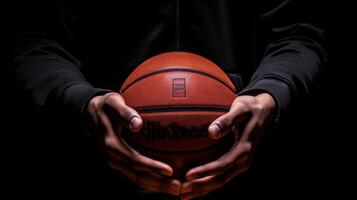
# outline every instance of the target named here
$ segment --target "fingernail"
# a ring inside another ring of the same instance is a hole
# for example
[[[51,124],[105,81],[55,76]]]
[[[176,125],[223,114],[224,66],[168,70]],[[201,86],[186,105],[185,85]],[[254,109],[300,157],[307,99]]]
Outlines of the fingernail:
[[[189,175],[188,177],[187,175],[187,180],[190,181],[196,179],[196,175]]]
[[[171,176],[172,174],[168,171],[164,170],[160,172],[162,173],[162,174],[166,176]]]
[[[215,138],[219,137],[221,129],[220,128],[217,124],[213,124],[209,127],[209,131],[214,138]]]
[[[141,121],[138,117],[134,116],[134,118],[133,116],[130,122],[130,125],[133,130],[136,130],[140,128],[141,122]]]

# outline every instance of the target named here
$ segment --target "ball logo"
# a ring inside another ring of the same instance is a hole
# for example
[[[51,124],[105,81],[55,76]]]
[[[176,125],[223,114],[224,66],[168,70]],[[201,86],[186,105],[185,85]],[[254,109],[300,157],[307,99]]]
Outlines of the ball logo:
[[[181,98],[186,97],[186,83],[185,78],[174,78],[172,81],[172,91],[173,97],[177,97]]]
[[[193,126],[189,127],[179,126],[178,124],[174,123],[170,123],[170,124],[166,126],[162,126],[159,122],[151,121],[149,122],[145,122],[144,125],[143,129],[139,132],[140,135],[145,136],[148,140],[165,139],[186,139],[203,138],[208,136],[207,130],[209,125],[210,125],[210,122],[204,124],[200,126]]]

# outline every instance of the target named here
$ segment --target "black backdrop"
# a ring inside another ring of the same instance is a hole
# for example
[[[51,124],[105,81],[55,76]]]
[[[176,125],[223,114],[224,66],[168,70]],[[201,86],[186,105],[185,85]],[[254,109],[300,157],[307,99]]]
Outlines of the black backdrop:
[[[345,179],[353,173],[346,173],[348,169],[348,160],[352,160],[350,155],[351,151],[348,135],[356,132],[348,128],[352,120],[345,116],[343,111],[352,111],[354,102],[351,94],[353,84],[348,77],[349,73],[345,67],[351,65],[346,57],[352,57],[347,50],[350,44],[349,35],[339,32],[346,30],[345,27],[351,25],[350,21],[351,17],[336,18],[336,8],[321,4],[323,16],[326,20],[326,36],[329,57],[328,65],[323,71],[311,95],[293,111],[293,115],[285,122],[277,133],[267,136],[258,153],[254,165],[243,180],[228,186],[240,188],[245,195],[277,197],[284,197],[289,198],[299,196],[305,198],[313,196],[318,197],[334,194],[341,196],[346,195],[345,190],[336,190],[340,188],[349,189],[345,184]],[[42,113],[32,104],[30,99],[16,83],[13,79],[11,70],[7,63],[9,56],[7,39],[10,35],[6,34],[1,36],[1,48],[2,52],[1,65],[1,104],[2,108],[1,129],[1,174],[2,190],[8,191],[15,190],[11,195],[19,195],[23,193],[36,196],[43,195],[45,190],[64,194],[69,191],[84,191],[88,194],[93,192],[92,188],[100,188],[103,183],[102,165],[104,161],[92,158],[99,154],[92,139],[75,134],[65,127],[61,126],[60,116],[50,119],[44,118]],[[5,10],[2,14],[1,26],[6,29],[15,25],[7,18]]]

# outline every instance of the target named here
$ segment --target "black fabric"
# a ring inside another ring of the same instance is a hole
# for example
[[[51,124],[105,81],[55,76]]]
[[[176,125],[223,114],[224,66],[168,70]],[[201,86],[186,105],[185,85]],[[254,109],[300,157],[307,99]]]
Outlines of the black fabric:
[[[215,62],[228,73],[235,73],[241,76],[246,87],[244,93],[254,90],[265,90],[274,96],[279,106],[279,113],[284,113],[296,96],[303,96],[307,94],[326,58],[323,47],[322,32],[318,19],[314,17],[316,7],[308,1],[228,1],[202,1],[173,0],[149,2],[124,1],[119,3],[93,3],[81,1],[71,2],[54,1],[22,2],[15,12],[19,13],[17,30],[15,36],[16,45],[13,64],[18,80],[32,95],[36,103],[41,106],[63,107],[77,117],[92,95],[101,92],[100,88],[117,91],[125,78],[137,65],[151,56],[168,51],[188,51],[202,55]],[[269,84],[265,85],[266,81],[255,83],[265,77],[270,77]],[[274,89],[266,89],[273,85]],[[288,85],[289,91],[285,91]]]
[[[99,2],[80,1],[25,1],[13,0],[11,13],[6,17],[11,19],[13,51],[11,66],[15,74],[18,86],[9,91],[12,108],[9,126],[13,129],[7,133],[12,140],[4,140],[13,148],[19,149],[11,154],[11,171],[8,185],[13,188],[30,189],[29,194],[48,196],[41,191],[47,191],[53,194],[70,194],[73,190],[82,195],[86,194],[92,197],[96,194],[114,196],[118,193],[128,193],[130,199],[151,199],[132,192],[138,189],[135,185],[112,174],[106,165],[96,143],[89,138],[76,134],[79,130],[76,123],[87,102],[92,96],[118,90],[128,74],[143,61],[162,52],[180,50],[200,54],[215,62],[229,74],[240,74],[244,88],[240,94],[248,94],[263,90],[273,95],[279,106],[280,119],[287,117],[286,111],[292,107],[301,112],[289,117],[290,123],[269,135],[255,157],[256,161],[248,173],[237,178],[224,189],[214,193],[211,198],[226,199],[237,199],[236,193],[241,199],[253,199],[261,196],[286,198],[285,194],[300,194],[303,198],[312,193],[320,195],[329,185],[330,159],[324,139],[327,134],[319,128],[332,120],[328,115],[321,116],[327,109],[320,103],[330,97],[331,88],[325,88],[311,105],[307,106],[299,100],[311,92],[312,87],[327,57],[324,52],[323,31],[314,1],[300,0],[263,0],[257,1],[215,0],[176,0]],[[28,107],[27,96],[18,93],[22,88],[31,95],[36,107]],[[153,195],[152,199],[168,199],[167,195]],[[38,113],[38,106],[44,109],[44,113]],[[319,189],[316,185],[327,186]],[[323,159],[329,162],[320,164]],[[122,194],[119,199],[126,199]],[[324,82],[331,84],[329,79]],[[321,118],[318,123],[315,118]]]

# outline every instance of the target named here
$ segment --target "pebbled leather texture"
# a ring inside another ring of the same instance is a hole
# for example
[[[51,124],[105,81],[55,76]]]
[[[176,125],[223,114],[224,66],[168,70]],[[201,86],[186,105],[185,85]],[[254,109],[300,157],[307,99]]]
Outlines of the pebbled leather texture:
[[[174,168],[175,176],[183,179],[184,171],[191,167],[208,162],[218,158],[229,148],[233,141],[232,134],[217,140],[214,140],[209,137],[207,131],[210,124],[218,117],[229,111],[230,105],[236,97],[235,87],[228,77],[217,65],[205,58],[191,53],[183,52],[168,52],[152,57],[140,65],[131,73],[122,86],[120,91],[127,105],[138,111],[144,122],[144,128],[138,133],[131,133],[127,131],[123,134],[126,141],[141,153],[155,159],[168,163]]]

